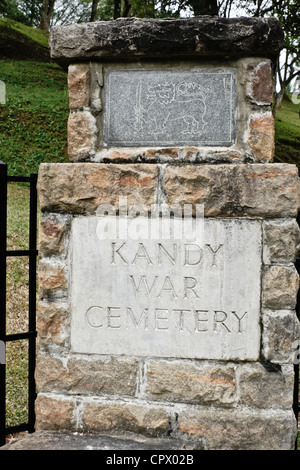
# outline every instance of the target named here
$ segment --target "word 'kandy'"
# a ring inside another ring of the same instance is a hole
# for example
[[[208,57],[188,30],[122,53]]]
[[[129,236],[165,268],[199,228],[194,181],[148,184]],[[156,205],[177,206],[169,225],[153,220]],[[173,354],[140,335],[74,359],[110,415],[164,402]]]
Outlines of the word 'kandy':
[[[162,265],[166,261],[172,265],[193,266],[200,264],[204,258],[204,254],[209,256],[209,264],[214,267],[217,263],[217,255],[223,246],[223,244],[213,247],[209,244],[205,244],[202,248],[198,244],[186,243],[179,247],[176,243],[172,243],[172,247],[167,247],[160,243],[154,244],[150,254],[150,248],[146,249],[144,243],[140,242],[134,247],[134,251],[126,242],[111,242],[111,265],[118,264],[131,265],[142,264],[150,266],[151,265]]]

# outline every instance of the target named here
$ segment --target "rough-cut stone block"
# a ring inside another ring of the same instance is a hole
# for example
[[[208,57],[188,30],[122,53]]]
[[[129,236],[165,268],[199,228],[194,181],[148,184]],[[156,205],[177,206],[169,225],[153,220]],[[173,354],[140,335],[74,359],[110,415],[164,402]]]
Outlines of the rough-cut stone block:
[[[50,396],[39,394],[35,402],[36,418],[35,426],[36,430],[74,430],[73,417],[75,406],[75,402],[72,398],[64,399],[54,395]]]
[[[295,219],[288,219],[286,220],[278,220],[264,221],[263,226],[263,260],[265,264],[280,263],[286,264],[290,262],[295,262],[297,256],[300,248],[300,233],[299,226]]]
[[[158,400],[176,402],[189,402],[201,404],[229,405],[236,401],[236,386],[235,369],[233,365],[225,365],[202,363],[188,363],[160,361],[150,361],[146,363],[145,374],[145,384],[146,382],[145,396],[153,400]]]
[[[295,217],[298,211],[299,203],[299,192],[298,171],[295,165],[278,164],[218,165],[188,165],[166,165],[163,181],[166,201],[169,205],[176,204],[204,204],[204,212],[207,217],[222,217],[254,216],[270,218],[275,217]]]
[[[162,408],[151,405],[132,404],[122,403],[99,403],[95,402],[91,403],[85,405],[82,419],[83,421],[83,429],[92,432],[107,431],[120,432],[124,431],[138,433],[154,437],[157,436],[166,436],[170,429],[170,415]]]
[[[265,364],[255,363],[257,364],[243,365],[239,370],[239,384],[240,402],[244,405],[251,407],[264,408],[270,408],[275,407],[288,409],[292,409],[293,397],[294,371],[293,365],[273,366],[269,364]]]
[[[56,256],[61,255],[66,249],[65,243],[67,239],[67,234],[70,227],[71,216],[67,215],[57,214],[43,214],[40,219],[39,234],[39,256],[42,257]]]
[[[72,161],[83,160],[95,152],[96,143],[98,130],[95,117],[87,110],[82,110],[84,111],[71,112],[68,119],[68,149],[69,159]]]
[[[293,411],[285,412],[276,409],[267,411],[260,411],[249,409],[239,409],[222,411],[211,408],[207,408],[199,409],[195,408],[179,414],[179,430],[191,437],[196,437],[203,442],[206,450],[290,450],[294,448],[297,431],[296,420]]]
[[[81,107],[85,107],[89,105],[89,90],[90,72],[88,64],[73,64],[69,66],[68,75],[69,102],[70,110]]]
[[[79,213],[95,213],[100,204],[111,204],[118,208],[120,196],[127,196],[128,205],[142,204],[150,209],[155,202],[157,183],[158,170],[156,165],[138,164],[121,165],[117,164],[99,164],[85,163],[67,164],[41,164],[39,172],[38,188],[41,211]]]
[[[102,103],[101,90],[104,84],[104,80],[103,67],[101,63],[93,62],[89,62],[90,76],[89,101],[89,104],[91,111],[95,116],[99,114],[102,110]]]
[[[265,359],[274,363],[296,363],[295,361],[300,360],[297,356],[297,349],[299,345],[299,336],[300,332],[299,327],[299,322],[294,311],[285,310],[277,311],[269,311],[265,310],[263,314],[262,352]]]
[[[39,263],[38,276],[38,281],[40,298],[43,298],[58,292],[66,291],[68,282],[66,276],[65,271],[65,267],[60,263],[49,263],[44,261]]]
[[[273,100],[274,82],[271,63],[266,61],[256,64],[252,63],[248,64],[246,74],[246,91],[247,95],[255,104],[262,105],[271,105]]]
[[[225,18],[204,16],[205,17],[173,19],[152,19],[124,18],[113,21],[102,21],[84,24],[70,25],[52,28],[50,40],[51,57],[62,64],[94,58],[116,58],[139,59],[144,56],[161,58],[215,56],[238,57],[242,56],[271,57],[277,56],[283,45],[283,33],[277,18]]]
[[[270,309],[294,309],[296,304],[296,299],[299,288],[299,276],[294,266],[278,266],[275,265],[266,267],[263,273],[262,284],[262,302],[264,307]]]
[[[138,361],[134,358],[122,358],[118,359],[111,357],[91,357],[90,359],[74,357],[62,360],[48,355],[39,355],[36,374],[37,380],[37,385],[40,392],[71,393],[77,395],[113,395],[134,396],[136,391],[136,386],[138,367]]]
[[[264,162],[268,162],[272,161],[274,155],[275,145],[275,124],[273,116],[269,114],[253,116],[250,121],[249,130],[248,143],[258,160]]]
[[[37,320],[38,340],[40,345],[48,346],[52,344],[56,344],[61,346],[65,345],[68,340],[69,313],[67,307],[53,303],[49,304],[47,303],[39,302],[37,308]]]

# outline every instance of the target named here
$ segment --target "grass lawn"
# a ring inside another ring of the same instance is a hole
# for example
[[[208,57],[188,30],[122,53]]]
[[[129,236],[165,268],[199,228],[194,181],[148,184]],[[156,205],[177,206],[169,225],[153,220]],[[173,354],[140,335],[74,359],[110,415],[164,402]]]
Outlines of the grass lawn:
[[[4,81],[6,86],[6,105],[0,105],[0,159],[8,164],[8,174],[13,175],[28,175],[32,172],[37,174],[40,163],[45,162],[62,162],[67,160],[67,136],[68,102],[67,80],[66,73],[55,64],[25,61],[0,60],[0,80]]]
[[[280,108],[278,110],[275,123],[275,155],[274,162],[292,163],[296,164],[299,169],[300,167],[300,114],[299,116],[300,108],[300,104],[293,104],[288,97],[285,97]]]
[[[21,340],[7,343],[6,363],[7,375],[7,399],[6,403],[7,411],[7,418],[6,425],[9,426],[22,423],[27,422],[28,412],[27,406],[28,386],[28,340]],[[7,334],[24,332],[28,331],[28,278],[29,266],[27,257],[8,257],[7,262]],[[7,233],[7,248],[13,250],[28,249],[29,217],[29,187],[26,185],[21,185],[11,182],[8,186],[8,206],[7,213],[8,217],[7,224],[8,228]]]

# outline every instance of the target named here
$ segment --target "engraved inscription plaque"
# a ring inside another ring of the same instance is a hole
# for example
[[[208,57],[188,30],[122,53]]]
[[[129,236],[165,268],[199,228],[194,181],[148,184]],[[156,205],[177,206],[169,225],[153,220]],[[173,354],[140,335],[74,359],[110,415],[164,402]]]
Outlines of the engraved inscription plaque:
[[[104,146],[183,146],[187,145],[208,146],[232,146],[235,141],[236,101],[236,74],[234,69],[202,69],[189,71],[151,70],[144,71],[133,70],[109,71],[105,77],[105,97],[103,142]]]
[[[71,284],[71,346],[73,352],[92,354],[104,354],[207,359],[239,359],[256,360],[259,354],[260,338],[260,319],[261,226],[259,220],[205,219],[202,241],[198,242],[181,239],[122,239],[112,238],[100,239],[97,230],[100,217],[90,216],[74,219],[72,227]]]

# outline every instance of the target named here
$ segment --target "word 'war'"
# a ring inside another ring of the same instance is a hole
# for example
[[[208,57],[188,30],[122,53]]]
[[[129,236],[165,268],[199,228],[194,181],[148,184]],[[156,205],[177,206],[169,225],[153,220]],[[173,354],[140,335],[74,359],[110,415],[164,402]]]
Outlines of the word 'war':
[[[99,306],[92,306],[86,311],[85,318],[88,326],[95,329],[109,329],[113,330],[134,329],[157,331],[174,331],[194,333],[219,333],[221,332],[239,334],[243,333],[247,328],[247,322],[248,312],[240,313],[233,311],[226,312],[222,310],[171,308],[150,308],[146,307],[137,312],[130,307],[109,306],[105,307]]]
[[[201,297],[203,286],[203,279],[189,276],[185,276],[173,279],[169,276],[159,276],[151,277],[143,275],[139,277],[137,276],[129,275],[130,285],[133,289],[135,296],[141,295],[146,296],[150,296],[153,298],[158,298],[167,297],[170,299],[187,299],[192,297],[199,298]]]

